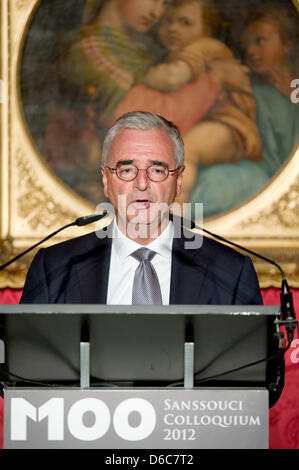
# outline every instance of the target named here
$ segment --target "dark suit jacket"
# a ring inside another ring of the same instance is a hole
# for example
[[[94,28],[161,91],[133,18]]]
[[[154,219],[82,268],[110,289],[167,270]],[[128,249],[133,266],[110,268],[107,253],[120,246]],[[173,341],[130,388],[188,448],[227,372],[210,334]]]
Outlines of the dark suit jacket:
[[[33,261],[28,273],[22,297],[20,303],[36,303],[40,304],[55,303],[62,303],[105,304],[107,300],[107,293],[111,248],[111,237],[98,238],[94,232],[50,247],[39,251]],[[262,304],[262,298],[256,274],[251,259],[224,245],[204,237],[202,246],[198,248],[185,249],[184,244],[186,240],[182,238],[174,238],[173,244],[170,295],[170,304],[190,304],[255,305]],[[269,382],[275,382],[278,368],[281,374],[279,384],[273,392],[270,385],[270,407],[274,404],[280,396],[283,386],[284,370],[272,361],[269,376]]]
[[[29,270],[20,303],[84,303],[105,304],[107,299],[107,293],[111,248],[111,237],[98,238],[94,232],[87,235],[51,246],[38,252]],[[242,255],[238,252],[208,238],[204,238],[202,246],[196,249],[185,249],[184,244],[186,240],[181,238],[174,238],[173,246],[170,295],[170,304],[221,304],[225,305],[262,304],[262,299],[256,274],[250,258]]]

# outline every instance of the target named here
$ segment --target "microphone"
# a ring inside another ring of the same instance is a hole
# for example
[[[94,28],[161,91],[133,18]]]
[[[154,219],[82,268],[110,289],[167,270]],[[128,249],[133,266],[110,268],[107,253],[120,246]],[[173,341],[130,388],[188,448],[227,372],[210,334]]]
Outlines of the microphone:
[[[282,279],[282,283],[280,297],[280,308],[282,320],[276,321],[276,336],[281,338],[283,335],[279,330],[279,325],[285,325],[288,339],[288,348],[293,340],[294,331],[298,325],[298,321],[296,320],[293,303],[293,295],[289,288],[287,280],[284,272],[280,265],[273,260],[245,247],[212,232],[197,225],[194,220],[175,215],[169,211],[169,217],[172,222],[177,223],[188,228],[201,230],[219,241],[224,242],[241,250],[247,253],[255,256],[273,265],[280,271]]]
[[[19,254],[4,264],[0,266],[0,271],[2,270],[38,246],[54,236],[63,230],[71,226],[84,226],[97,221],[107,216],[108,213],[105,209],[102,214],[92,214],[84,216],[77,218],[74,222],[67,224],[55,231],[50,234],[43,239]]]

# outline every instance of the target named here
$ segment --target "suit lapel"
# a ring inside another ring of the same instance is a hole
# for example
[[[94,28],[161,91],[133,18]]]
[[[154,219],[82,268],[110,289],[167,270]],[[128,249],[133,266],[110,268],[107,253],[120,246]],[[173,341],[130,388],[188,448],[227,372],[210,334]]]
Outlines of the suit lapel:
[[[204,257],[202,255],[202,249],[185,249],[184,246],[185,238],[174,238],[173,245],[171,276],[170,299],[170,304],[205,304],[209,303],[208,293],[204,287],[204,282],[208,269],[208,265]]]
[[[188,249],[184,248],[185,238],[174,238],[173,242],[171,275],[170,298],[170,304],[206,304],[211,302],[210,296],[208,291],[205,287],[205,281],[208,276],[209,266],[203,248],[197,249]],[[82,259],[76,265],[75,272],[76,284],[76,303],[97,304],[106,304],[107,298],[108,283],[112,240],[108,235],[104,238],[100,239],[96,237],[90,247],[87,247],[86,253]],[[74,288],[73,284],[72,292]]]
[[[80,291],[81,302],[88,304],[106,304],[110,263],[111,247],[111,238],[107,236],[103,239],[96,239],[96,246],[90,250],[85,258],[76,265],[76,276]]]

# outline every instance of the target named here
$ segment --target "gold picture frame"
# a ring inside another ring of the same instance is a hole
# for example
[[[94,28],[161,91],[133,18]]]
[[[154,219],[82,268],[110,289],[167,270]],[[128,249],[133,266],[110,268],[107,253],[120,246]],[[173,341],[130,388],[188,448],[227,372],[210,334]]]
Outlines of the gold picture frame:
[[[22,108],[20,86],[20,72],[22,51],[30,22],[40,5],[41,0],[1,0],[1,56],[0,81],[1,157],[0,176],[1,180],[0,197],[0,265],[38,241],[56,229],[80,216],[94,212],[94,206],[60,181],[41,158],[29,132]],[[245,203],[236,208],[204,222],[206,228],[262,254],[274,260],[283,267],[291,287],[299,287],[299,148],[296,148],[282,167],[262,190]],[[22,288],[27,270],[33,255],[32,253],[0,272],[0,288]],[[280,272],[273,266],[261,260],[253,258],[262,288],[281,286]],[[54,239],[50,243],[81,235],[92,229],[70,228]],[[299,12],[299,0],[291,0],[296,7]]]

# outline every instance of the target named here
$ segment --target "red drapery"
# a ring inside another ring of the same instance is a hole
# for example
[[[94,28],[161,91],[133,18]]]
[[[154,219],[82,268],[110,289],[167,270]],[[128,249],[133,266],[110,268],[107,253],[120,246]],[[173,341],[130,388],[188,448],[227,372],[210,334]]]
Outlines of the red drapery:
[[[299,388],[299,340],[297,332],[295,332],[294,339],[291,346],[285,355],[286,367],[285,386],[282,395],[276,405],[270,409],[269,424],[269,445],[270,449],[299,449],[299,410],[297,397]],[[0,293],[0,304],[7,304],[18,303],[21,296],[21,290],[3,289]],[[280,301],[278,289],[264,289],[262,292],[265,305],[279,305]],[[0,398],[0,446],[3,447],[3,400]],[[297,319],[299,319],[299,289],[293,290],[294,304]]]

